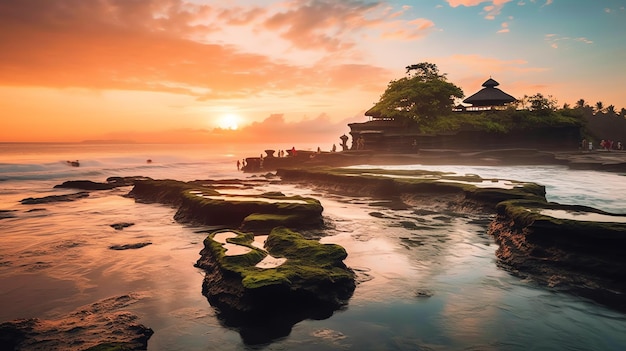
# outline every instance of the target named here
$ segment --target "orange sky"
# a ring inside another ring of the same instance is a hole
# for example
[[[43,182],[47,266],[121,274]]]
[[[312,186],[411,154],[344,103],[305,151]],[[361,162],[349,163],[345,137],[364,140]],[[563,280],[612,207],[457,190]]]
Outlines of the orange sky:
[[[607,106],[626,107],[624,42],[612,38],[610,30],[623,30],[624,8],[614,1],[602,0],[591,5],[579,0],[559,4],[552,1],[468,0],[429,1],[412,7],[396,1],[322,0],[255,1],[145,0],[21,0],[0,2],[0,141],[79,141],[89,139],[118,139],[142,142],[317,142],[339,142],[338,136],[348,132],[347,123],[366,120],[362,113],[377,101],[390,80],[402,77],[406,65],[426,61],[433,62],[469,96],[480,88],[480,84],[491,75],[501,83],[501,88],[518,98],[540,92],[572,104],[582,97],[592,104],[601,100]],[[238,131],[216,130],[226,115],[238,118]],[[572,23],[585,13],[588,21],[573,27]],[[582,5],[597,10],[597,17]]]

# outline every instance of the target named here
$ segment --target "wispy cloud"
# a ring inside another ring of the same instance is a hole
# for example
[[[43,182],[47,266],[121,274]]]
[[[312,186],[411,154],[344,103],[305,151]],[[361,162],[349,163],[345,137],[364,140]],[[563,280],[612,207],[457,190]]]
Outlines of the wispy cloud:
[[[567,42],[579,42],[585,44],[593,44],[593,41],[587,38],[583,37],[575,37],[561,36],[553,33],[551,34],[546,34],[544,39],[552,48],[556,49],[560,47],[560,43]]]
[[[509,30],[509,26],[507,22],[503,22],[501,25],[501,29],[496,33],[507,33],[511,30]]]
[[[404,16],[411,6],[403,6],[400,10],[396,10],[380,2],[367,2],[355,0],[341,1],[315,0],[313,1],[293,1],[284,6],[277,12],[265,20],[264,24],[265,28],[279,32],[281,37],[289,42],[298,49],[336,51],[350,49],[356,45],[360,37],[364,36],[372,38],[379,37],[388,39],[411,40],[426,36],[435,25],[432,21],[422,18],[405,19]]]
[[[483,3],[491,3],[483,7],[484,14],[485,14],[484,18],[487,19],[492,20],[496,18],[496,16],[500,15],[501,11],[505,4],[513,0],[446,0],[451,7],[456,7],[461,6],[470,7],[477,6]]]

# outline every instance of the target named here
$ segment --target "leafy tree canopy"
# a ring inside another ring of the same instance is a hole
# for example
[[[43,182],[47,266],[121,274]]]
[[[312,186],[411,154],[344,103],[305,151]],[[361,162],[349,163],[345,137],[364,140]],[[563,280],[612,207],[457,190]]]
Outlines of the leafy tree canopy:
[[[451,114],[455,98],[462,98],[464,94],[460,87],[446,81],[445,74],[440,74],[436,64],[424,62],[406,67],[408,76],[400,79],[391,81],[379,101],[373,108],[368,111],[368,115],[389,117],[399,120],[422,122],[434,119],[438,117]]]

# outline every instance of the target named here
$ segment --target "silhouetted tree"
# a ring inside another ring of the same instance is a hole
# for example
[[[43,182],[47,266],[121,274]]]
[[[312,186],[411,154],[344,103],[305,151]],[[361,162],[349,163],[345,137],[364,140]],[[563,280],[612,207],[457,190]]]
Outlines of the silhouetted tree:
[[[604,106],[602,102],[601,101],[597,101],[595,107],[595,111],[596,113],[600,113],[604,112]]]
[[[586,101],[583,99],[581,99],[576,102],[576,106],[574,107],[581,109],[585,107],[586,107]]]
[[[626,118],[626,108],[622,108],[620,111],[619,115],[624,118]]]
[[[564,103],[562,109],[567,110],[571,109],[570,104],[566,103]]]
[[[557,107],[557,100],[550,95],[547,96],[547,97],[540,93],[527,97],[528,102],[529,106],[529,110],[534,111],[544,111],[542,112],[551,111],[556,111]]]
[[[615,110],[615,106],[613,105],[608,105],[606,109],[606,113],[612,116],[616,116],[617,114]]]

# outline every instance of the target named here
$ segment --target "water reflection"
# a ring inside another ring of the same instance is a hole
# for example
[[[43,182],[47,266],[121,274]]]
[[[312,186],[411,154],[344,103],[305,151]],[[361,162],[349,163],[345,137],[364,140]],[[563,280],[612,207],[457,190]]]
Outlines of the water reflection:
[[[550,209],[541,209],[539,212],[540,214],[556,218],[580,221],[608,222],[621,223],[626,223],[626,216],[619,216],[609,215],[591,212],[573,211]]]
[[[540,349],[621,350],[626,343],[626,316],[583,299],[534,286],[532,282],[518,279],[497,266],[494,253],[497,247],[486,233],[488,218],[430,213],[413,209],[399,210],[371,206],[373,199],[336,196],[290,185],[268,184],[262,192],[278,190],[290,195],[312,196],[321,200],[328,229],[321,241],[340,244],[348,250],[346,264],[357,271],[359,283],[347,307],[332,314],[302,315],[295,317],[259,318],[250,338],[260,334],[276,337],[270,344],[255,347],[270,350],[515,350]],[[141,317],[140,322],[156,330],[149,343],[149,350],[241,350],[247,347],[238,329],[221,317],[200,293],[204,272],[193,267],[207,233],[203,227],[185,227],[173,221],[174,209],[165,206],[140,204],[119,196],[123,191],[92,192],[90,197],[77,202],[33,207],[17,204],[24,194],[52,194],[52,183],[16,189],[0,200],[16,212],[16,218],[1,219],[2,247],[0,257],[0,321],[26,317],[53,317],[103,298],[130,292],[143,292],[145,297],[129,308]],[[624,178],[614,174],[567,170],[557,167],[457,168],[460,173],[546,183],[550,201],[586,205],[623,213]],[[109,245],[148,240],[154,244],[137,250],[111,252]],[[116,232],[109,225],[120,221],[133,222],[134,226]],[[279,332],[265,330],[274,324]],[[380,218],[371,216],[372,211],[382,214]]]

